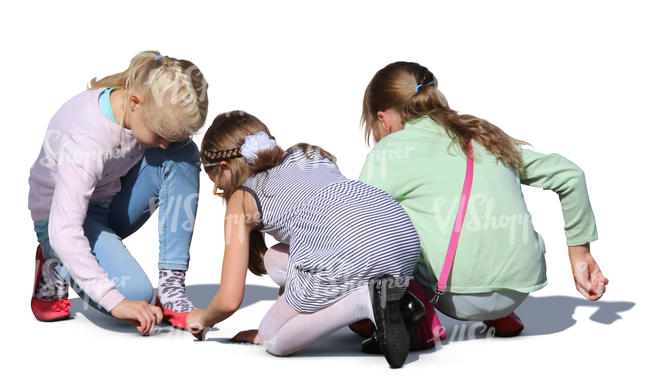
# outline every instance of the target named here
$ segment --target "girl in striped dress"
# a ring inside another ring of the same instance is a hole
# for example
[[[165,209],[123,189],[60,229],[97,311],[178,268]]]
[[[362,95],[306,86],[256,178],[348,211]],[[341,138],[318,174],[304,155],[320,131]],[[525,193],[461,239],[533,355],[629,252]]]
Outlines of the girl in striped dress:
[[[281,295],[263,319],[258,332],[254,330],[237,334],[236,340],[260,343],[272,354],[283,356],[297,351],[346,325],[367,318],[377,325],[377,338],[390,365],[394,367],[402,366],[408,351],[408,334],[400,313],[400,300],[411,277],[419,254],[419,238],[407,215],[396,201],[381,190],[343,176],[335,164],[334,157],[320,148],[304,144],[297,145],[284,152],[276,143],[264,124],[252,115],[238,111],[218,115],[203,138],[201,153],[202,162],[208,175],[227,201],[225,225],[225,249],[220,288],[207,309],[192,311],[187,320],[190,331],[201,340],[208,328],[232,315],[242,303],[247,268],[256,275],[272,272],[271,276],[281,287]],[[262,231],[290,246],[288,261],[264,260],[266,249]]]

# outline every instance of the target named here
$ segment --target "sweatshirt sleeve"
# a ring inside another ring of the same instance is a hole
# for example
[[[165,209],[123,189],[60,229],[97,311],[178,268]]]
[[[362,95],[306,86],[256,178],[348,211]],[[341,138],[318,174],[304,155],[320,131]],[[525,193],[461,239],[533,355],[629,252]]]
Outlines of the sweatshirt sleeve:
[[[559,196],[565,224],[564,228],[568,246],[580,245],[598,240],[595,217],[591,207],[586,184],[585,174],[577,165],[559,154],[544,154],[525,149],[521,149],[523,161],[523,170],[520,176],[522,184],[554,191]]]
[[[58,164],[58,173],[51,206],[48,231],[51,245],[72,278],[87,295],[94,301],[110,312],[124,297],[116,288],[115,284],[99,264],[91,251],[89,242],[85,235],[83,228],[90,199],[103,171],[102,149],[89,138],[82,136],[76,136],[69,138],[61,148]]]

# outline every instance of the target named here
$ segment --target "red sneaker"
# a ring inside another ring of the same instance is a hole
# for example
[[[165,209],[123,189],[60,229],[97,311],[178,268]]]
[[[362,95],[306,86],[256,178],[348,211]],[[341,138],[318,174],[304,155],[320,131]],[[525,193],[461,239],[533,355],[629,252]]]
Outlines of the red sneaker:
[[[495,336],[500,337],[513,337],[519,335],[522,331],[524,327],[523,323],[517,315],[513,312],[505,317],[500,319],[489,321],[483,321],[487,328],[494,328],[495,332]]]
[[[167,321],[173,326],[177,328],[185,330],[187,329],[186,320],[189,312],[185,312],[179,313],[165,307],[161,304],[159,299],[156,295],[156,306],[160,307],[163,313],[163,320]]]
[[[31,302],[31,308],[34,315],[37,319],[44,322],[62,320],[70,317],[70,300],[68,299],[43,300],[36,297],[36,293],[40,279],[41,279],[43,267],[45,262],[40,245],[38,245],[36,253],[36,266],[34,287]]]

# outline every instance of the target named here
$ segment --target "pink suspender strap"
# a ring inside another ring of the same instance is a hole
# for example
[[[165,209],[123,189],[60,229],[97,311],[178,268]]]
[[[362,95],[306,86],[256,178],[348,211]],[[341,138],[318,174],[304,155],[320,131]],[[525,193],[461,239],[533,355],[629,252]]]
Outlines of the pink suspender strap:
[[[453,263],[468,203],[470,196],[473,177],[473,168],[474,164],[472,142],[468,142],[468,151],[466,167],[466,173],[462,192],[456,217],[447,252],[441,273],[434,291],[434,295],[432,302],[436,304],[440,296],[445,293],[446,286]]]

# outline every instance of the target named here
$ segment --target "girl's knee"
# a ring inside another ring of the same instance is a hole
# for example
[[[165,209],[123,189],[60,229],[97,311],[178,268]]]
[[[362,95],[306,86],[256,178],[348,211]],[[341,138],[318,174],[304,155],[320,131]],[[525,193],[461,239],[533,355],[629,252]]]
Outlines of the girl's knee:
[[[293,353],[293,351],[288,350],[287,347],[282,347],[282,345],[277,344],[276,335],[274,334],[270,334],[261,328],[258,331],[260,343],[265,349],[269,353],[276,356],[287,356]]]
[[[158,148],[150,148],[145,151],[144,157],[147,163],[152,166],[160,166],[166,164],[172,165],[175,164],[179,164],[187,165],[188,168],[200,171],[199,166],[200,162],[199,157],[199,153],[197,145],[190,139],[178,142],[171,143],[168,148],[164,149]]]
[[[119,292],[129,300],[140,301],[151,303],[155,296],[155,292],[151,284],[147,278],[143,283],[142,279],[138,280],[130,277],[124,277],[122,283],[116,281],[116,286]]]
[[[275,245],[268,249],[264,256],[264,264],[268,274],[275,283],[283,287],[286,283],[286,280],[288,264],[289,246],[281,243]]]

